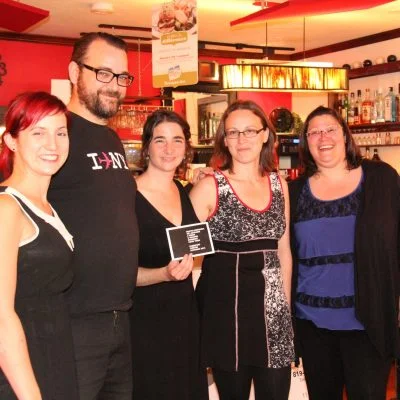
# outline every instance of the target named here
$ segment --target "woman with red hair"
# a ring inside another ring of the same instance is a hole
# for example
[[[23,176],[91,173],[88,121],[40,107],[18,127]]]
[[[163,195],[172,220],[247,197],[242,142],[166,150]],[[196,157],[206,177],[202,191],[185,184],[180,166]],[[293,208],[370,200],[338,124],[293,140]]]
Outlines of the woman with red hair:
[[[51,177],[58,171],[67,159],[69,147],[67,124],[67,109],[59,99],[45,92],[23,93],[12,101],[5,117],[6,129],[3,135],[0,156],[0,172],[5,180],[0,183],[0,338],[0,396],[1,400],[16,399],[33,399],[74,400],[78,398],[73,355],[73,346],[67,304],[64,298],[65,293],[72,283],[72,272],[69,267],[73,248],[72,236],[68,232],[55,211],[47,201],[47,192]]]

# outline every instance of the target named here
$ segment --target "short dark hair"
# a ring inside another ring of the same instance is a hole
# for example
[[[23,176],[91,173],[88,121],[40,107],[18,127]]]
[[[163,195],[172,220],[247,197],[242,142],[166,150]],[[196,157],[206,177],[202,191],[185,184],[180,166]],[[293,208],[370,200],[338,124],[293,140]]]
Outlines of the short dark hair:
[[[185,157],[182,163],[178,168],[182,170],[181,172],[185,173],[188,165],[191,161],[193,156],[193,150],[190,141],[191,136],[190,127],[186,120],[176,112],[164,109],[160,109],[149,115],[143,127],[141,155],[140,166],[147,170],[148,163],[146,159],[148,155],[149,147],[154,133],[154,129],[160,124],[164,122],[170,122],[178,124],[182,129],[185,139]]]
[[[89,47],[93,42],[97,40],[101,40],[112,46],[127,52],[127,45],[125,41],[119,37],[103,32],[92,32],[84,35],[79,39],[75,42],[72,55],[70,59],[78,64],[84,63],[85,58]]]
[[[274,144],[276,137],[275,129],[262,109],[258,104],[250,100],[239,100],[229,105],[223,114],[219,125],[216,132],[214,152],[212,158],[212,164],[222,169],[227,169],[232,170],[233,163],[232,161],[232,157],[225,143],[225,122],[231,113],[238,110],[249,110],[260,119],[264,130],[269,129],[269,136],[267,142],[263,144],[260,156],[259,167],[261,175],[276,170],[276,163],[274,157]]]
[[[353,138],[349,128],[345,121],[334,109],[322,106],[319,106],[310,113],[306,119],[300,138],[299,152],[301,165],[304,174],[309,177],[318,172],[318,168],[310,152],[306,136],[311,120],[316,117],[326,115],[333,117],[339,124],[342,128],[345,139],[345,158],[347,162],[347,167],[349,170],[357,168],[361,164],[362,158],[360,151]]]

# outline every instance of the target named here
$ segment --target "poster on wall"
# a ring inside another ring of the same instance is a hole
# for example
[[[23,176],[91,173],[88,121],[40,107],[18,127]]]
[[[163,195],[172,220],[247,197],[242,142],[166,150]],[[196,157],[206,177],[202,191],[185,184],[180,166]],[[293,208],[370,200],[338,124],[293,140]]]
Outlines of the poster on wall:
[[[153,87],[157,88],[168,87],[173,87],[196,84],[198,81],[198,36],[197,13],[197,0],[174,0],[153,6],[152,13],[152,65]]]

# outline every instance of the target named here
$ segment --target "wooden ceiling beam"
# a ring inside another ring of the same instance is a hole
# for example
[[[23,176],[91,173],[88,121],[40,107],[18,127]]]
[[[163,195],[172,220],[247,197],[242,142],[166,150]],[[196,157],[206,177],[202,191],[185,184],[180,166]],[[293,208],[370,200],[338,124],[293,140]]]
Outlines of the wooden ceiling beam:
[[[290,55],[290,59],[294,61],[306,58],[314,57],[345,50],[349,49],[363,46],[380,42],[393,39],[400,37],[400,28],[382,32],[358,38],[329,45],[317,48],[299,52]]]
[[[371,35],[366,36],[305,51],[305,53],[301,52],[294,53],[290,55],[282,54],[275,54],[269,59],[280,60],[290,60],[294,61],[302,59],[305,57],[308,58],[345,50],[393,39],[400,37],[400,28],[390,30]],[[50,36],[7,32],[0,32],[0,40],[15,41],[72,46],[77,39],[75,38],[70,38]],[[222,58],[234,58],[263,59],[263,54],[259,52],[241,51],[214,49],[199,49],[199,56]],[[141,43],[141,51],[147,52],[151,52],[151,44]],[[128,49],[136,51],[138,45],[135,43],[128,42]]]

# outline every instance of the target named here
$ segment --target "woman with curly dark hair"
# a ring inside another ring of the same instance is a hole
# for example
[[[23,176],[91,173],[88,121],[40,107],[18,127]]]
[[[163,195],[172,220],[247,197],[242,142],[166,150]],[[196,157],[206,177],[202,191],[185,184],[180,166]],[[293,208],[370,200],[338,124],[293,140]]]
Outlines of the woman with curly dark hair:
[[[136,203],[136,211],[140,233],[139,264],[137,283],[133,298],[133,306],[130,312],[131,324],[133,371],[133,399],[154,400],[164,399],[185,400],[202,400],[207,398],[206,369],[200,370],[198,360],[199,351],[198,330],[198,313],[192,279],[193,258],[191,254],[186,254],[181,261],[171,260],[166,232],[167,228],[194,223],[198,221],[186,191],[178,180],[174,179],[177,169],[185,166],[190,160],[191,155],[190,136],[190,128],[187,122],[175,112],[164,110],[158,110],[149,116],[144,126],[142,138],[142,164],[145,170],[137,179],[138,189]]]

